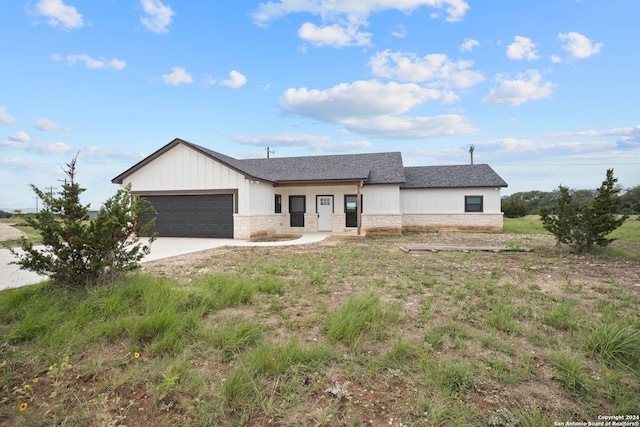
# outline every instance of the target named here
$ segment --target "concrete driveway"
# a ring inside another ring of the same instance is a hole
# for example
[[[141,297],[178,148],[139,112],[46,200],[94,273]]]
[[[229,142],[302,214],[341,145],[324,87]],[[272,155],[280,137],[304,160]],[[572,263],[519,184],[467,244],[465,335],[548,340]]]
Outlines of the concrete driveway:
[[[311,233],[302,235],[299,239],[292,240],[269,242],[254,242],[241,240],[227,239],[193,238],[158,238],[151,246],[151,253],[141,261],[146,262],[207,250],[230,246],[257,246],[268,247],[311,244],[322,241],[330,235],[329,233]],[[47,279],[47,276],[40,276],[32,272],[21,270],[15,265],[9,263],[16,259],[7,249],[1,248],[0,253],[0,290],[35,284]],[[144,239],[140,239],[141,243],[146,243]]]

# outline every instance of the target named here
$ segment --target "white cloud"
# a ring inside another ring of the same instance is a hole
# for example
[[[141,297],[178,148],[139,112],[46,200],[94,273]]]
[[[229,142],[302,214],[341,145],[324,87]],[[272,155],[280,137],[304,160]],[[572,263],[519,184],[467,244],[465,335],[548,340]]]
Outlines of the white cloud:
[[[509,59],[515,60],[519,60],[523,59],[532,60],[538,59],[539,57],[536,52],[536,46],[530,38],[519,36],[515,36],[514,42],[507,47],[507,55]]]
[[[564,142],[543,142],[533,139],[502,138],[502,139],[489,140],[476,144],[479,146],[488,148],[493,147],[498,150],[514,153],[542,153],[540,152],[548,153],[553,152],[554,156],[565,153],[578,153],[599,152],[605,150],[611,150],[616,148],[616,143],[612,141],[604,141],[588,142],[584,141]]]
[[[109,69],[122,70],[126,66],[126,62],[121,60],[115,59],[108,60],[103,58],[99,59],[94,59],[85,54],[72,54],[65,57],[55,54],[52,57],[53,60],[58,62],[62,61],[71,66],[75,65],[76,62],[83,62],[88,69]]]
[[[264,25],[268,22],[292,13],[307,13],[318,16],[322,19],[323,25],[319,26],[308,22],[301,27],[298,32],[299,37],[316,46],[330,46],[334,47],[353,46],[370,46],[372,34],[359,31],[360,28],[368,26],[368,17],[373,13],[388,10],[399,10],[408,14],[422,6],[427,6],[440,9],[445,8],[448,14],[447,21],[453,22],[461,20],[470,6],[463,0],[339,0],[272,0],[260,4],[256,13],[252,14],[256,25]],[[392,33],[397,37],[404,37],[405,31]]]
[[[292,133],[283,133],[285,134],[257,136],[236,136],[232,139],[242,144],[259,146],[280,147],[307,147],[315,151],[322,151],[345,152],[357,151],[371,146],[371,142],[367,141],[354,141],[334,142],[330,141],[330,137],[323,135]]]
[[[75,151],[75,148],[64,143],[60,142],[53,142],[55,143],[41,144],[32,144],[30,147],[30,151],[34,151],[46,154],[47,153],[65,153]]]
[[[134,152],[114,150],[107,149],[90,145],[83,147],[77,149],[80,158],[88,163],[92,163],[94,164],[99,163],[106,164],[111,163],[114,161],[120,161],[130,163],[136,163],[147,156],[141,152]]]
[[[314,144],[319,144],[325,142],[331,138],[325,135],[294,133],[283,133],[285,134],[254,136],[244,136],[240,135],[232,137],[234,140],[242,144],[261,146],[308,146]]]
[[[0,160],[0,164],[7,166],[11,168],[17,168],[21,169],[26,168],[35,168],[41,166],[33,161],[29,159],[18,158],[14,158],[2,157]],[[0,141],[0,145],[3,143]],[[23,176],[23,174],[20,175]]]
[[[513,106],[517,106],[522,104],[528,102],[551,97],[553,84],[549,82],[543,82],[540,72],[536,70],[530,70],[526,73],[521,75],[515,80],[500,79],[500,87],[491,89],[490,93],[482,100],[483,104],[491,105],[500,104],[507,104]]]
[[[14,134],[10,135],[9,138],[12,141],[20,142],[22,143],[26,143],[30,142],[30,137],[26,132],[22,131],[19,131]]]
[[[336,142],[332,142],[321,144],[314,146],[310,147],[316,151],[321,151],[344,152],[350,152],[359,151],[371,147],[372,143],[369,141],[362,140],[364,141],[352,141]]]
[[[479,47],[480,45],[479,41],[470,38],[466,38],[460,47],[460,51],[465,52],[470,51],[476,47]]]
[[[570,139],[599,138],[615,137],[614,142],[617,148],[640,147],[640,125],[631,127],[609,129],[611,130],[599,131],[594,130],[571,132],[567,132],[543,135],[544,138],[551,139]]]
[[[149,31],[160,34],[164,33],[168,33],[168,26],[171,24],[172,18],[175,13],[170,6],[164,4],[159,0],[140,0],[140,3],[143,9],[144,14],[140,19],[141,22]]]
[[[406,27],[407,26],[402,25],[398,25],[395,30],[394,30],[390,33],[395,37],[399,38],[403,38],[405,37],[407,32]]]
[[[356,118],[365,118],[404,113],[416,106],[431,100],[441,99],[442,93],[434,89],[424,88],[416,84],[381,83],[376,80],[341,84],[327,90],[310,90],[306,88],[289,88],[280,99],[280,105],[283,111],[288,114],[304,116],[327,122],[342,123],[346,120]]]
[[[388,83],[384,84],[372,79],[372,81],[359,81],[349,84],[342,84],[326,90],[290,89],[285,92],[280,100],[281,109],[287,114],[304,116],[325,122],[343,124],[344,130],[375,138],[407,139],[466,134],[478,131],[460,115],[444,115],[433,117],[413,117],[397,116],[431,100],[446,98],[446,93],[412,84]]]
[[[338,1],[332,0],[274,0],[259,4],[257,12],[253,15],[254,21],[259,25],[292,13],[309,13],[321,16],[325,19],[332,19],[336,17],[345,17],[352,22],[367,18],[370,14],[391,9],[398,10],[408,13],[422,6],[426,6],[440,9],[445,8],[448,15],[447,21],[453,22],[461,20],[469,8],[468,2],[461,0],[342,0]]]
[[[162,75],[161,78],[164,83],[173,85],[188,84],[193,82],[192,76],[182,67],[172,67],[172,73]]]
[[[6,108],[7,107],[1,106],[0,107],[0,123],[11,125],[15,123],[15,119],[7,113]]]
[[[534,152],[539,150],[542,145],[534,140],[527,139],[507,138],[498,139],[483,141],[476,144],[477,147],[488,148],[492,147],[498,150],[513,152]]]
[[[327,46],[339,47],[348,46],[366,46],[370,45],[371,33],[359,32],[357,25],[350,25],[345,28],[339,25],[327,25],[319,27],[312,23],[305,22],[298,31],[298,36],[302,39],[318,47]]]
[[[583,59],[599,53],[603,45],[602,43],[595,43],[584,35],[576,32],[570,32],[566,33],[560,33],[558,37],[559,40],[565,42],[563,49],[570,53],[571,58],[578,59]]]
[[[8,147],[19,150],[42,154],[52,154],[65,153],[74,151],[74,148],[62,142],[46,143],[33,143],[29,141],[24,141],[13,140],[9,141],[0,141],[0,145],[8,146]]]
[[[80,158],[90,163],[110,163],[115,160],[127,162],[136,162],[144,158],[146,155],[140,152],[135,152],[112,150],[93,146],[75,147],[62,142],[42,143],[31,142],[27,134],[22,132],[25,135],[17,135],[23,139],[21,140],[12,137],[9,141],[4,141],[0,140],[0,146],[8,147],[17,150],[21,150],[26,152],[47,155],[74,153],[79,153]]]
[[[412,53],[392,52],[385,50],[374,55],[369,62],[374,75],[391,79],[397,79],[410,82],[430,82],[435,85],[448,87],[467,88],[484,80],[484,76],[479,72],[467,69],[473,65],[473,61],[453,61],[443,54],[430,54],[420,58]]]
[[[461,115],[441,115],[432,117],[402,117],[386,116],[373,119],[368,119],[362,120],[356,119],[346,120],[344,124],[346,128],[350,131],[376,138],[393,139],[415,139],[468,134],[476,133],[479,130],[469,123]]]
[[[246,84],[247,80],[245,76],[236,70],[232,70],[229,75],[229,79],[220,82],[220,85],[227,86],[235,89],[240,87]]]
[[[0,146],[3,146],[11,148],[18,149],[22,148],[26,145],[24,143],[17,141],[10,140],[6,141],[4,140],[0,140]]]
[[[65,5],[62,0],[40,0],[36,7],[39,14],[49,18],[49,24],[55,27],[60,26],[66,29],[81,28],[83,25],[82,15],[78,13],[75,7],[71,6]]]
[[[207,74],[203,80],[203,83],[208,86],[215,85],[217,82],[218,81],[211,76]]]
[[[44,118],[37,118],[34,123],[34,127],[40,130],[45,131],[56,131],[61,129],[60,125],[55,121],[50,119]]]

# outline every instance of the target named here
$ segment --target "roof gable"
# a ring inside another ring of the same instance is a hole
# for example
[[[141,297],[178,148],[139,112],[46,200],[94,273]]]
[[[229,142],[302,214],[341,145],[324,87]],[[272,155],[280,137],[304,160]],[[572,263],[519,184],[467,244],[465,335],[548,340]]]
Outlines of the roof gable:
[[[179,138],[175,138],[175,139],[136,164],[119,175],[112,179],[112,183],[122,184],[125,178],[131,175],[180,144],[182,144],[190,148],[203,154],[208,157],[218,161],[226,166],[247,177],[248,178],[255,178],[242,169],[238,162],[241,162],[236,159],[183,140]]]
[[[476,164],[472,165],[427,166],[421,167],[405,167],[406,182],[400,185],[402,189],[421,188],[444,188],[477,187],[507,187],[508,184],[487,164]]]
[[[121,184],[125,178],[140,169],[179,144],[183,144],[235,170],[250,179],[255,179],[275,183],[312,182],[323,181],[363,181],[367,184],[397,184],[405,182],[402,158],[400,152],[297,157],[261,159],[236,159],[198,145],[177,138],[113,179],[113,183]]]

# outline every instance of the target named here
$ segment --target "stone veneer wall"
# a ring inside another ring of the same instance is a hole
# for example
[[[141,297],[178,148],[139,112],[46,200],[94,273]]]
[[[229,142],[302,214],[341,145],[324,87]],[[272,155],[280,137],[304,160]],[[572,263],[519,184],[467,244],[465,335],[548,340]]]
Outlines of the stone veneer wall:
[[[317,232],[318,218],[316,213],[305,213],[305,227],[289,227],[289,214],[244,215],[240,214],[234,214],[234,239],[247,240],[260,236],[281,233],[300,233]],[[361,229],[363,233],[370,232],[396,232],[400,233],[403,226],[403,214],[362,214]],[[345,227],[346,217],[344,213],[333,213],[332,232],[341,233],[357,234],[357,227]]]
[[[256,237],[268,235],[282,232],[282,225],[285,220],[288,220],[288,216],[284,214],[245,215],[243,214],[234,214],[234,239],[245,240],[249,240]]]
[[[495,231],[503,231],[503,213],[460,213],[458,214],[362,214],[361,229],[363,233],[381,232],[386,233],[400,233],[403,227]],[[234,214],[234,239],[247,240],[261,236],[280,233],[300,233],[317,232],[317,213],[305,213],[305,227],[290,227],[288,214],[245,215],[239,214]],[[345,227],[345,213],[334,213],[333,218],[333,232],[357,234],[357,227]]]
[[[478,230],[503,231],[503,212],[499,213],[467,213],[445,214],[404,214],[402,217],[402,223],[403,227],[431,228],[469,230]]]
[[[279,232],[289,234],[316,232],[317,232],[318,217],[317,213],[304,213],[304,227],[290,227],[290,221],[289,214],[283,214],[282,225]]]
[[[372,233],[378,232],[380,233],[391,234],[395,233],[400,234],[402,230],[403,222],[403,214],[370,214],[362,213],[361,225],[363,232]]]

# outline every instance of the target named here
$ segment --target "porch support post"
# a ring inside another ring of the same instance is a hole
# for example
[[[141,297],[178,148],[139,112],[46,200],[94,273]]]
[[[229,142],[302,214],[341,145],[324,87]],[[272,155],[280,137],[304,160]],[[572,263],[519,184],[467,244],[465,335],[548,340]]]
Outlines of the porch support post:
[[[357,235],[361,235],[361,213],[362,209],[361,204],[361,188],[364,182],[360,181],[357,185],[356,211],[357,221]]]

